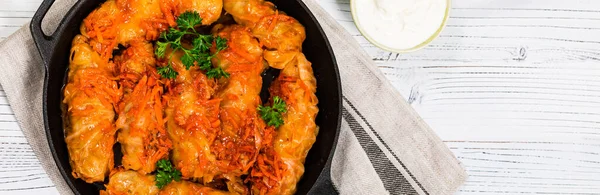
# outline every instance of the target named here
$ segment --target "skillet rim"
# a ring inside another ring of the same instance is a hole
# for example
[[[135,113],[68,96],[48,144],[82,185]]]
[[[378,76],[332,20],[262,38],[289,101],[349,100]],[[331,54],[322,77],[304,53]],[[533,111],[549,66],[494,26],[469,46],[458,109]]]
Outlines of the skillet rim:
[[[82,194],[77,189],[66,170],[58,156],[52,137],[48,116],[48,102],[49,68],[53,61],[56,52],[55,48],[58,44],[57,39],[62,38],[66,26],[70,23],[76,22],[78,19],[74,18],[76,13],[81,12],[82,6],[93,2],[82,0],[77,1],[62,18],[55,31],[50,35],[46,35],[41,29],[41,22],[54,2],[54,0],[44,0],[34,15],[30,24],[30,28],[35,44],[44,64],[44,81],[42,98],[43,109],[42,107],[45,133],[55,163],[63,178],[74,194]],[[340,76],[335,55],[328,38],[321,25],[311,11],[306,5],[303,0],[295,0],[302,9],[303,14],[307,15],[315,26],[318,33],[324,41],[326,49],[328,53],[324,55],[330,56],[333,71],[333,75],[328,75],[334,77],[337,96],[333,98],[337,99],[337,111],[334,113],[337,115],[333,138],[328,157],[314,182],[306,192],[312,193],[319,181],[331,178],[323,178],[331,174],[324,171],[330,171],[332,161],[337,145],[341,128],[342,108],[342,89]],[[311,148],[308,153],[310,153],[315,148]],[[280,0],[268,0],[276,2]],[[300,181],[301,181],[305,178],[303,176]],[[295,194],[298,194],[298,188],[297,190]]]

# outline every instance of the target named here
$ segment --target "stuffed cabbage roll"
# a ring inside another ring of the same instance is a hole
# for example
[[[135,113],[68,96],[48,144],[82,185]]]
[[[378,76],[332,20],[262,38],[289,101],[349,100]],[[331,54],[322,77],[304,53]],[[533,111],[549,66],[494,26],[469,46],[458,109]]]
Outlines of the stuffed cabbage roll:
[[[117,108],[119,116],[116,122],[117,129],[120,129],[117,140],[121,145],[121,150],[123,154],[122,163],[125,169],[136,170],[143,174],[147,174],[155,170],[156,162],[161,159],[168,157],[171,144],[166,133],[161,97],[163,93],[163,85],[158,81],[160,77],[156,72],[156,63],[153,52],[153,47],[151,43],[143,42],[133,42],[121,55],[115,57],[115,61],[119,69],[119,75],[120,83],[124,91],[124,96]]]
[[[226,11],[232,15],[237,22],[251,28],[253,35],[259,39],[260,43],[268,49],[264,53],[264,58],[272,68],[283,69],[288,63],[294,59],[294,56],[302,51],[302,44],[306,37],[304,27],[295,19],[275,9],[272,3],[262,0],[224,0],[224,7]]]
[[[227,179],[229,190],[243,193],[247,191],[239,176],[246,174],[255,161],[259,151],[262,146],[263,132],[265,125],[258,113],[257,108],[261,104],[260,93],[262,85],[262,79],[261,74],[265,67],[262,58],[262,49],[257,40],[253,37],[249,28],[238,25],[226,26],[218,25],[212,30],[216,35],[227,40],[227,49],[219,52],[212,62],[230,74],[229,78],[220,78],[218,84],[217,98],[221,99],[220,108],[221,130],[211,148],[212,152],[216,155],[220,170],[220,177]]]
[[[211,146],[220,130],[219,110],[220,100],[212,98],[216,92],[216,82],[212,79],[207,78],[205,74],[200,70],[198,66],[194,66],[187,70],[180,60],[183,52],[180,50],[172,54],[171,63],[173,68],[178,74],[175,79],[167,83],[168,92],[163,97],[167,104],[165,109],[167,128],[167,132],[173,144],[171,159],[176,168],[181,171],[184,178],[197,179],[206,182],[211,182],[216,174],[219,173],[216,162],[216,157],[211,151]],[[171,52],[167,52],[168,57]]]
[[[220,17],[223,4],[222,0],[108,0],[86,17],[80,29],[81,34],[91,39],[91,44],[95,51],[99,52],[103,57],[108,58],[112,57],[112,51],[117,48],[119,44],[127,46],[133,41],[152,41],[157,39],[161,33],[171,27],[176,26],[176,17],[187,11],[197,11],[203,19],[202,24],[207,25],[212,23]]]
[[[110,176],[108,184],[105,184],[106,190],[100,192],[101,195],[157,195],[159,192],[159,188],[155,184],[155,175],[146,175],[139,173],[135,171],[128,171],[120,169],[116,169]]]
[[[90,46],[87,38],[77,34],[72,43],[68,76],[68,82],[64,89],[64,97],[63,102],[66,107],[64,120],[65,124],[65,139],[70,158],[72,173],[75,178],[80,178],[88,183],[104,181],[105,177],[114,166],[112,148],[115,142],[115,116],[114,107],[123,94],[118,87],[114,73],[114,64],[100,57]]]
[[[315,123],[315,119],[318,112],[317,105],[318,101],[315,95],[316,89],[316,82],[310,62],[306,59],[302,53],[299,53],[281,72],[278,77],[271,86],[269,90],[272,97],[278,96],[285,101],[287,111],[283,115],[283,125],[276,129],[271,147],[263,149],[251,173],[250,178],[252,185],[252,190],[253,194],[293,194],[296,190],[296,185],[304,172],[304,164],[306,156],[316,139],[318,132],[318,128]]]

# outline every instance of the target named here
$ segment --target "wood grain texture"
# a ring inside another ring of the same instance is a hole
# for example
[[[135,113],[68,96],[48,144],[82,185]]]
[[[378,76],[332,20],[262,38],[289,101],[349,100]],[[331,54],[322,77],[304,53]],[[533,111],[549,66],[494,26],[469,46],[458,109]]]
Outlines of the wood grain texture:
[[[449,21],[441,35],[429,46],[419,51],[407,54],[389,53],[376,48],[360,35],[353,23],[349,7],[349,0],[320,0],[321,5],[354,36],[392,83],[451,149],[468,171],[469,178],[457,194],[598,194],[600,190],[600,104],[600,7],[600,0],[453,0]],[[52,194],[56,193],[16,123],[4,94],[0,90],[0,194]],[[9,35],[30,19],[41,0],[0,0],[0,40]]]
[[[364,39],[353,24],[348,0],[320,0],[321,5],[346,28],[375,60],[377,65],[393,84],[450,148],[467,169],[469,178],[457,194],[600,194],[600,128],[600,63],[600,1],[578,0],[454,0],[447,25],[439,37],[429,46],[419,51],[407,54],[389,53],[376,48]]]
[[[37,194],[58,194],[53,184],[46,174],[37,158],[23,134],[8,103],[6,95],[0,86],[0,194],[14,195]],[[22,26],[30,21],[32,16],[37,9],[42,0],[0,0],[0,41],[4,39]]]

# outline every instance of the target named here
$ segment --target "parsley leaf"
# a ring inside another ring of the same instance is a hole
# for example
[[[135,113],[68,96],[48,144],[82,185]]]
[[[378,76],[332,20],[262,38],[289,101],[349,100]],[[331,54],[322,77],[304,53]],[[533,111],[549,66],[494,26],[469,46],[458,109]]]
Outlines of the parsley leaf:
[[[227,48],[227,41],[226,39],[219,36],[217,38],[216,36],[215,43],[216,47],[218,52],[219,52]]]
[[[201,35],[192,41],[194,47],[193,50],[202,53],[206,53],[210,51],[210,47],[212,46],[213,38],[213,36],[211,35]]]
[[[271,107],[259,105],[257,109],[258,109],[259,113],[264,121],[270,126],[274,126],[276,129],[284,123],[283,119],[282,114],[283,113],[287,112],[286,105],[286,103],[280,97],[276,96],[274,97],[273,98],[273,103]]]
[[[172,79],[176,78],[178,74],[173,68],[170,64],[169,65],[162,67],[158,67],[157,70],[158,74],[162,76],[161,77],[165,78]]]
[[[212,64],[211,60],[212,56],[206,56],[208,57],[200,58],[198,62],[201,70],[208,71],[210,71],[213,67],[212,68]]]
[[[177,23],[178,28],[181,30],[187,30],[191,29],[193,30],[196,25],[200,25],[202,21],[202,19],[198,13],[199,12],[193,11],[187,11],[179,15],[179,16],[176,21]]]
[[[272,108],[281,112],[287,112],[286,106],[286,102],[285,104],[284,100],[277,96],[275,96],[273,100],[274,102],[272,106]]]
[[[168,46],[174,51],[170,54],[168,65],[159,69],[159,73],[164,78],[174,78],[178,75],[173,69],[171,65],[171,58],[174,52],[178,50],[184,51],[180,60],[187,70],[194,66],[199,66],[200,69],[206,72],[207,77],[214,78],[229,77],[229,74],[221,68],[215,68],[211,61],[219,52],[227,48],[227,39],[217,36],[200,34],[195,31],[194,27],[201,24],[202,19],[198,13],[194,11],[188,11],[181,14],[177,19],[177,28],[170,28],[167,32],[163,32],[156,44],[155,55],[160,58],[164,58]],[[191,46],[184,47],[182,43],[184,36],[187,38],[191,38]],[[213,45],[213,42],[216,48],[216,52],[212,55],[210,50]]]
[[[157,162],[156,167],[157,165],[157,172],[155,180],[156,182],[156,186],[160,189],[161,189],[172,181],[174,180],[176,181],[180,181],[181,179],[181,172],[173,167],[172,163],[168,160],[164,159],[162,159]]]
[[[155,52],[156,56],[160,58],[164,57],[168,43],[161,42],[157,42],[157,46]]]
[[[222,77],[229,78],[229,73],[225,72],[221,67],[217,67],[207,71],[206,74],[208,78],[218,78]]]
[[[186,52],[181,58],[181,61],[186,68],[187,71],[188,69],[189,71],[190,67],[194,66],[194,57],[192,57],[190,53]]]
[[[179,46],[181,43],[181,38],[186,34],[188,34],[184,31],[181,31],[177,29],[173,28],[171,28],[165,33],[164,31],[163,34],[165,35],[161,36],[161,37],[169,41],[170,42],[174,43]]]

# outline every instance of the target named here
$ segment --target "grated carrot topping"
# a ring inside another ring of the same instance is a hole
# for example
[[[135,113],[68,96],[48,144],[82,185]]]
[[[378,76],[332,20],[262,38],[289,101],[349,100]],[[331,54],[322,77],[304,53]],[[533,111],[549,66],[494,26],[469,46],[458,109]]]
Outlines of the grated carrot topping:
[[[233,40],[232,40],[228,42],[228,49],[232,51],[234,53],[246,60],[250,62],[256,61],[256,58],[255,58],[248,52],[239,48],[237,44],[235,44]],[[232,34],[236,32],[232,32],[231,39],[234,39],[234,37],[237,37]],[[237,56],[228,55],[227,57],[230,58],[235,57]],[[239,61],[234,59],[230,61]]]

